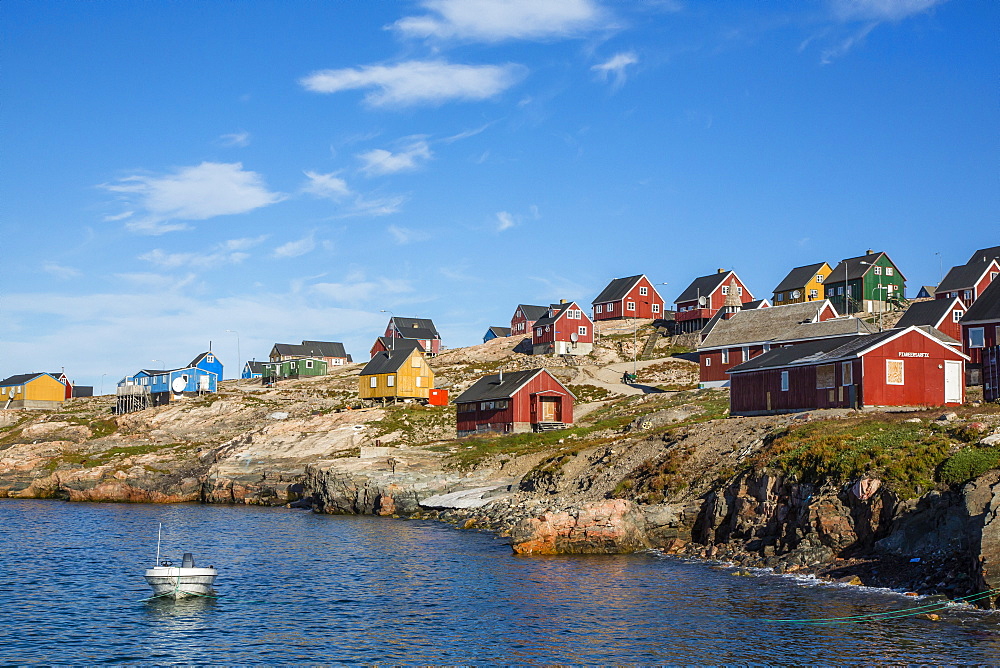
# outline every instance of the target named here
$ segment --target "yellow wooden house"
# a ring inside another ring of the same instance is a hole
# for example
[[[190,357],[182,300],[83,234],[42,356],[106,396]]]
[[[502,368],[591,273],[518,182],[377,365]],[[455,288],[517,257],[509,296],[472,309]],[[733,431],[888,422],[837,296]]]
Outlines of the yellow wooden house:
[[[387,350],[376,353],[361,371],[359,377],[359,395],[362,400],[413,399],[427,400],[434,385],[434,374],[428,364],[423,352],[415,347],[406,346],[396,350]]]
[[[825,299],[824,283],[832,271],[831,267],[825,262],[793,268],[773,291],[772,304],[776,306],[822,300]]]
[[[55,409],[60,407],[65,399],[66,393],[66,386],[51,374],[45,373],[30,373],[11,376],[0,382],[0,409]]]

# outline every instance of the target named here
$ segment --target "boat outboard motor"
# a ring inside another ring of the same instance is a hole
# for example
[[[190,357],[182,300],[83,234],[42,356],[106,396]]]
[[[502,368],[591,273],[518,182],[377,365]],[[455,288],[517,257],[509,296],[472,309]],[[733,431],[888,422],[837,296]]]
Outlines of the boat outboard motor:
[[[183,553],[182,568],[194,568],[195,566],[193,555],[192,553]]]

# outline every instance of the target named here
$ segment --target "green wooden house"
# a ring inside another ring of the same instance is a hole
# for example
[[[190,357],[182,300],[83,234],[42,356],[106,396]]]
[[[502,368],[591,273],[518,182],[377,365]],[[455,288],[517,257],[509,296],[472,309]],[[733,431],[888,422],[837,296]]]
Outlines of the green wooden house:
[[[303,377],[322,376],[327,375],[328,364],[325,359],[317,357],[303,357],[263,363],[262,383],[267,384],[286,379],[293,379]]]
[[[864,312],[869,313],[880,313],[902,304],[904,300],[905,278],[886,253],[869,250],[865,255],[842,260],[824,281],[825,296],[842,315]]]

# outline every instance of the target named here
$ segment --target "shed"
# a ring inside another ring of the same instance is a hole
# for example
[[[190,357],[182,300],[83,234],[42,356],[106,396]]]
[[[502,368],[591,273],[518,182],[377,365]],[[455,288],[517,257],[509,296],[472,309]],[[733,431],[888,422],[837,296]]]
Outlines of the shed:
[[[455,399],[458,437],[479,433],[519,433],[563,428],[573,423],[573,403],[576,396],[546,369],[538,368],[529,370],[495,374],[482,377]]]
[[[423,352],[416,347],[408,346],[376,353],[359,374],[359,395],[362,400],[371,400],[380,399],[384,402],[388,399],[412,399],[429,400],[430,390],[434,388],[434,373],[428,365]]]

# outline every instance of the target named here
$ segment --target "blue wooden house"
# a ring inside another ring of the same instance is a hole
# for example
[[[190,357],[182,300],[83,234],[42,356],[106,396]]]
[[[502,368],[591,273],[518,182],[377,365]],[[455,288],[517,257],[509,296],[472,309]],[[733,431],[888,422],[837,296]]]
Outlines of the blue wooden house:
[[[265,362],[261,361],[252,360],[246,362],[243,368],[241,376],[242,379],[252,379],[261,378],[263,374]]]
[[[161,405],[184,398],[217,391],[218,381],[222,379],[223,365],[212,351],[208,351],[200,354],[185,367],[167,370],[144,369],[118,382],[119,412],[127,412],[141,408]],[[129,401],[121,402],[122,397],[128,397]]]

